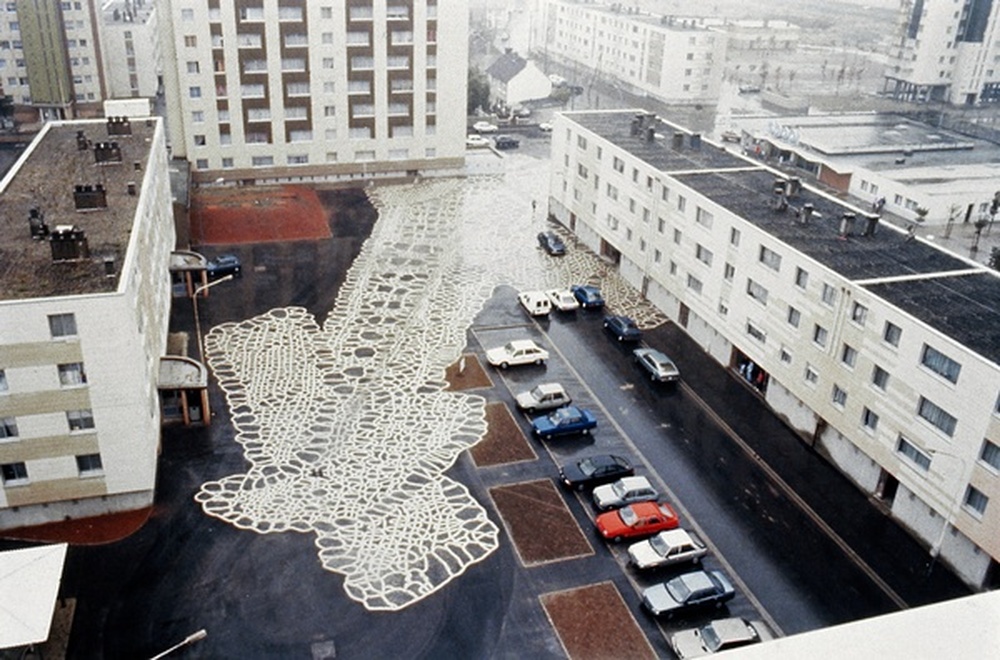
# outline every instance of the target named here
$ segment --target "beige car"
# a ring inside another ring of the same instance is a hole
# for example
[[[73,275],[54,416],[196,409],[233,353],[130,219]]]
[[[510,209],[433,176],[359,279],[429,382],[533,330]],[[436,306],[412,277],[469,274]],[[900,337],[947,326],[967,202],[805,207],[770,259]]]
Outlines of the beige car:
[[[774,634],[766,624],[760,621],[748,621],[742,618],[727,618],[713,621],[703,626],[677,632],[670,637],[670,644],[678,658],[682,660],[707,656],[727,650],[774,639]]]

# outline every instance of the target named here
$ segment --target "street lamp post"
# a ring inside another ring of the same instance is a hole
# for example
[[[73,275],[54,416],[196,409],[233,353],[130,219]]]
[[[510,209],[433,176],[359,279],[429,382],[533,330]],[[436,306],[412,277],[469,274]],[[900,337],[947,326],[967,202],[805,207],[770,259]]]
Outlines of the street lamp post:
[[[193,311],[196,333],[196,340],[198,345],[199,355],[199,359],[204,362],[204,353],[200,323],[198,303],[198,297],[200,293],[214,286],[233,279],[235,275],[229,274],[217,280],[196,287],[192,295]]]
[[[151,658],[149,660],[158,660],[179,649],[187,645],[201,640],[207,637],[207,629],[201,629],[189,635],[185,639]]]
[[[954,520],[957,511],[961,504],[962,490],[960,487],[956,492],[952,502],[949,506],[940,534],[931,548],[930,552],[931,560],[928,566],[927,573],[929,577],[941,552],[945,537]],[[967,464],[965,458],[949,453],[938,450],[929,451],[932,458],[938,455],[956,459],[960,462],[960,471],[959,476],[961,481],[965,474]]]

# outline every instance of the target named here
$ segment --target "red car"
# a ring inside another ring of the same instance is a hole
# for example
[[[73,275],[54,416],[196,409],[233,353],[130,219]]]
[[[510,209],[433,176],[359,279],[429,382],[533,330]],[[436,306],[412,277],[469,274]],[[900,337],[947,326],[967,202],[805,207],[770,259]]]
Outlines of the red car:
[[[639,502],[614,511],[607,512],[597,516],[595,523],[599,532],[604,538],[617,542],[627,538],[651,535],[661,531],[677,528],[680,523],[678,516],[671,506],[666,503],[648,502]]]

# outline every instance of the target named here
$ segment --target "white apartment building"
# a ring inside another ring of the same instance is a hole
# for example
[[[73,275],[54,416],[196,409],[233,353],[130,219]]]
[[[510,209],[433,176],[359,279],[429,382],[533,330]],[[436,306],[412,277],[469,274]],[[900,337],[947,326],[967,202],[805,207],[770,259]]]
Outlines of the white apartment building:
[[[100,25],[102,58],[104,65],[108,99],[135,98],[154,98],[160,90],[163,61],[160,44],[161,34],[155,0],[115,0],[101,5],[101,21]]]
[[[632,94],[651,96],[665,103],[676,104],[714,103],[718,100],[726,61],[727,38],[725,32],[701,24],[695,20],[645,14],[620,4],[609,5],[561,0],[538,0],[534,25],[536,36],[533,40],[535,50],[550,58],[579,67],[581,80],[598,79],[619,85]]]
[[[99,17],[91,2],[8,2],[0,3],[0,84],[4,94],[13,97],[18,120],[28,122],[98,115],[105,96],[99,41]]]
[[[621,273],[720,363],[753,382],[764,401],[809,443],[885,507],[969,583],[980,586],[996,580],[1000,545],[1000,300],[1000,274],[878,222],[879,218],[785,177],[759,162],[727,151],[673,125],[636,111],[568,112],[555,120],[548,210],[588,246],[617,265]]]
[[[941,0],[905,0],[901,3],[899,28],[886,69],[884,91],[896,98],[913,101],[940,101],[958,105],[1000,102],[1000,4],[989,1],[968,0],[949,2]]]
[[[164,74],[172,153],[192,162],[194,183],[224,181],[268,183],[336,181],[340,179],[408,176],[460,169],[464,161],[465,115],[468,49],[468,9],[465,0],[167,0],[161,4],[165,61],[170,63]]]
[[[166,349],[171,295],[169,268],[174,231],[163,121],[150,118],[138,122],[92,120],[48,123],[0,183],[0,241],[5,265],[0,274],[0,528],[4,529],[142,508],[153,502],[160,429],[159,370]]]

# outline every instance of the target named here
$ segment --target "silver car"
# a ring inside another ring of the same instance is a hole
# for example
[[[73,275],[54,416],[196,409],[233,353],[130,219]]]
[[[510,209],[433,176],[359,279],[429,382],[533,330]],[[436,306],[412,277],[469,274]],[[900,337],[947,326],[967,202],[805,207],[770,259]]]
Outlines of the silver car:
[[[759,621],[750,621],[740,618],[727,618],[713,621],[703,626],[677,632],[670,637],[670,644],[676,655],[682,660],[701,657],[740,647],[773,639],[774,635],[767,625]]]
[[[530,390],[517,394],[515,398],[518,408],[530,412],[549,410],[562,407],[568,405],[573,401],[562,385],[558,383],[542,383]]]
[[[664,382],[673,382],[678,380],[680,376],[679,370],[674,362],[665,354],[655,349],[644,347],[633,350],[633,360],[649,373],[650,377],[653,381]]]

